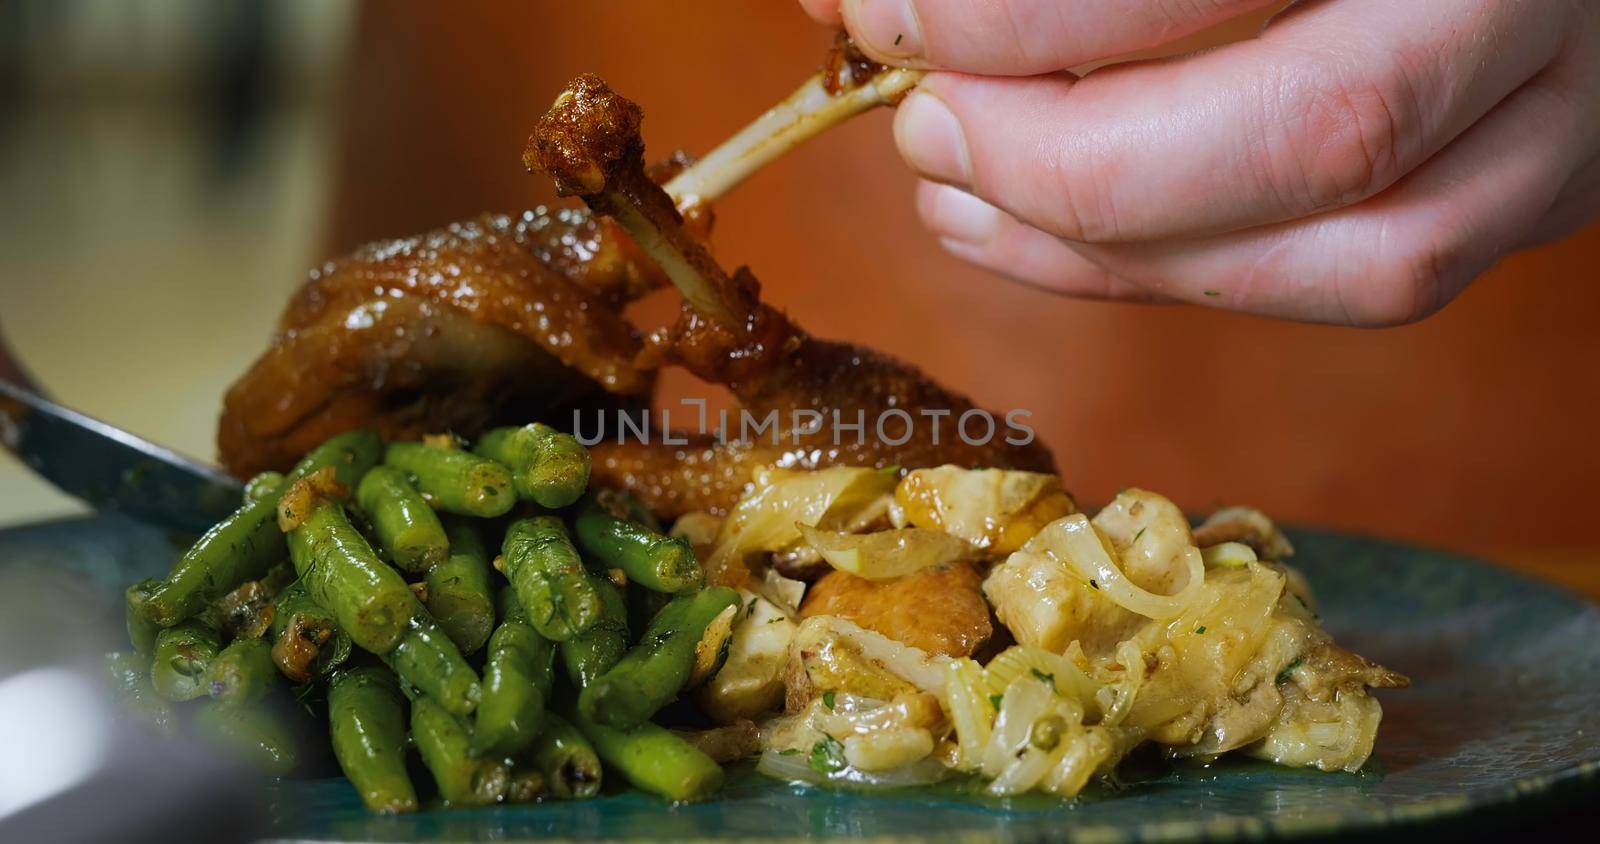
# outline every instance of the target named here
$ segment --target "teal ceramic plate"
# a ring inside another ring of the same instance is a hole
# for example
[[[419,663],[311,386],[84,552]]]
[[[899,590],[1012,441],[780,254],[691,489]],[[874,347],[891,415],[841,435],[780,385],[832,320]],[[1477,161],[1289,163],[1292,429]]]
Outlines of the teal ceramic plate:
[[[352,788],[341,780],[300,780],[269,785],[275,834],[283,838],[332,841],[561,840],[694,838],[748,841],[819,835],[925,840],[937,838],[1008,838],[1094,841],[1228,839],[1368,833],[1405,826],[1474,821],[1485,813],[1517,809],[1552,790],[1592,794],[1600,761],[1600,608],[1555,587],[1461,557],[1366,539],[1302,531],[1293,535],[1300,565],[1318,592],[1327,625],[1343,644],[1413,677],[1412,688],[1380,693],[1385,715],[1374,760],[1360,775],[1328,774],[1243,762],[1156,771],[1132,776],[1116,790],[1098,789],[1069,804],[1040,798],[1001,803],[956,788],[863,795],[798,788],[737,771],[721,800],[675,808],[625,790],[591,801],[374,818],[364,813]],[[115,619],[123,583],[165,571],[175,551],[161,534],[113,516],[46,524],[0,532],[0,576],[66,575]]]

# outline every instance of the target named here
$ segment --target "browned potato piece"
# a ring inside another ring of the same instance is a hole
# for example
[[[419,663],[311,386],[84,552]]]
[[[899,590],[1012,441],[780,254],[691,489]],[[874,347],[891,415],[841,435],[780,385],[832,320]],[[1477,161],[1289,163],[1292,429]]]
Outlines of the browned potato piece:
[[[842,571],[833,571],[816,582],[808,591],[800,612],[803,617],[822,615],[839,616],[895,640],[934,655],[969,656],[990,637],[993,631],[987,605],[980,590],[980,579],[970,563],[958,562],[925,569],[895,581],[876,583]]]

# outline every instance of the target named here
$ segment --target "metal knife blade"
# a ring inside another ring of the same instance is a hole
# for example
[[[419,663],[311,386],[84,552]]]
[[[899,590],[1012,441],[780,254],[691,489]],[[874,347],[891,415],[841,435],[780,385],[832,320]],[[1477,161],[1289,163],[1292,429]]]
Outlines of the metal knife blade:
[[[81,499],[97,509],[118,511],[165,527],[197,532],[206,530],[240,506],[242,488],[240,482],[219,469],[187,457],[124,430],[64,407],[0,378],[0,441],[38,474],[63,491]]]

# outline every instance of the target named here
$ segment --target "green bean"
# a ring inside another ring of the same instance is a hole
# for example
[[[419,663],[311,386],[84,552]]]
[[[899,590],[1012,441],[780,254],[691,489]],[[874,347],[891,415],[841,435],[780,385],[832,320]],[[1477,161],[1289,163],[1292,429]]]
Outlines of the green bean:
[[[493,758],[481,758],[472,756],[468,731],[460,720],[426,695],[419,695],[412,698],[411,719],[412,736],[423,762],[436,782],[440,795],[449,806],[479,806],[492,804],[500,800],[508,787],[509,768],[503,761]]]
[[[145,579],[127,587],[124,593],[125,601],[125,621],[129,638],[136,651],[145,657],[149,657],[156,638],[162,628],[156,624],[145,614],[143,607],[152,589],[162,581],[158,579]]]
[[[307,454],[279,486],[243,506],[207,532],[179,559],[165,580],[152,589],[142,607],[146,616],[159,625],[167,628],[191,616],[243,582],[260,578],[270,566],[285,557],[284,539],[276,521],[278,500],[291,482],[330,465],[340,483],[350,486],[379,458],[381,442],[373,431],[356,431],[334,437]]]
[[[424,573],[447,558],[450,547],[439,518],[410,483],[403,472],[390,466],[379,466],[367,471],[356,490],[356,503],[366,515],[379,542],[396,566],[407,572]]]
[[[381,659],[405,682],[428,696],[452,714],[464,716],[471,713],[478,703],[482,692],[478,677],[437,623],[419,606],[398,644]]]
[[[406,633],[411,618],[421,607],[403,578],[391,567],[380,560],[359,532],[349,523],[339,502],[324,499],[317,502],[301,524],[288,533],[291,558],[313,601],[332,611],[340,626],[358,646],[380,655],[392,650]]]
[[[302,683],[308,682],[315,676],[327,676],[350,656],[352,645],[350,637],[340,629],[332,613],[315,602],[309,594],[303,581],[296,580],[277,594],[274,603],[274,612],[269,634],[273,642],[272,656],[280,671],[291,680]]]
[[[367,808],[378,813],[414,812],[419,802],[406,771],[407,732],[404,700],[394,674],[383,666],[365,665],[339,671],[331,678],[328,693],[329,733],[335,756],[346,777],[354,784]]]
[[[537,516],[518,520],[508,528],[502,548],[501,565],[533,627],[548,640],[563,641],[587,630],[598,621],[602,611],[600,597],[559,519],[552,516]]]
[[[286,483],[279,488],[286,490],[289,484],[326,467],[333,467],[335,480],[346,489],[354,490],[362,477],[373,467],[382,461],[384,454],[384,444],[377,432],[369,429],[360,429],[332,437],[306,454],[285,478]]]
[[[544,775],[538,770],[529,766],[515,764],[514,759],[509,771],[508,786],[504,798],[505,802],[513,804],[535,802],[542,798],[547,793],[548,789]]]
[[[534,741],[515,761],[517,765],[532,767],[541,773],[546,787],[555,796],[562,799],[586,799],[598,793],[602,778],[602,764],[589,740],[567,720],[553,712],[546,712],[544,726]]]
[[[484,672],[484,684],[482,700],[476,714],[471,745],[474,753],[491,752],[498,756],[509,756],[523,749],[533,740],[541,728],[548,698],[554,679],[554,646],[532,629],[512,590],[507,587],[501,594],[502,622],[491,637]]]
[[[579,689],[586,687],[617,663],[627,651],[629,642],[629,629],[627,611],[621,592],[608,581],[592,574],[595,588],[601,598],[602,612],[599,620],[588,630],[560,643],[562,661],[572,685]]]
[[[251,478],[244,486],[243,503],[249,504],[267,497],[279,491],[285,481],[285,476],[281,473],[274,471],[264,471]]]
[[[158,693],[169,700],[184,701],[203,696],[207,693],[205,678],[207,667],[220,649],[219,635],[216,627],[200,619],[193,619],[162,630],[155,640],[150,674],[153,686]]]
[[[269,497],[245,505],[208,531],[180,559],[166,578],[151,589],[143,605],[145,616],[160,626],[169,627],[191,616],[241,583],[261,577],[271,565],[284,557],[283,536],[276,522],[276,497]]]
[[[496,461],[511,469],[513,487],[520,498],[553,509],[570,505],[582,495],[587,486],[590,470],[590,454],[574,437],[539,422],[524,426],[498,428],[486,432],[475,445],[474,453]]]
[[[206,683],[210,696],[218,702],[229,704],[247,704],[259,702],[278,682],[281,676],[272,659],[272,646],[261,638],[244,638],[235,640],[216,655],[207,666]]]
[[[668,730],[648,721],[631,730],[622,730],[600,724],[586,718],[570,702],[565,704],[564,713],[593,745],[596,752],[608,768],[621,774],[637,788],[675,802],[688,802],[706,798],[721,788],[725,773],[711,758]]]
[[[640,640],[618,663],[580,692],[579,707],[588,718],[610,727],[630,729],[644,722],[660,708],[673,700],[689,681],[695,667],[696,655],[707,629],[718,616],[732,609],[736,611],[741,602],[737,592],[726,587],[715,587],[676,597],[653,619]]]
[[[462,515],[491,518],[506,514],[515,503],[516,497],[511,487],[511,472],[505,466],[463,450],[409,442],[389,444],[385,456],[385,463],[409,474],[418,490],[438,509]]]
[[[193,723],[197,733],[216,747],[248,765],[274,776],[285,776],[297,766],[299,757],[299,739],[294,727],[283,713],[274,708],[253,704],[230,704],[212,701],[200,708],[194,717]]]
[[[135,720],[166,736],[174,736],[177,730],[177,719],[172,706],[167,700],[157,694],[151,680],[148,661],[142,655],[126,652],[106,653],[105,661],[107,672],[111,679],[113,691],[123,711]]]
[[[494,628],[495,614],[490,584],[491,580],[489,559],[475,526],[465,519],[450,517],[444,521],[450,552],[448,559],[428,571],[425,580],[425,606],[463,654],[474,654],[485,644]]]
[[[684,539],[666,537],[631,519],[620,517],[605,505],[599,495],[590,495],[583,501],[575,520],[575,533],[578,543],[589,556],[603,566],[622,569],[630,582],[658,592],[675,593],[698,587],[703,583],[704,576],[691,545]]]

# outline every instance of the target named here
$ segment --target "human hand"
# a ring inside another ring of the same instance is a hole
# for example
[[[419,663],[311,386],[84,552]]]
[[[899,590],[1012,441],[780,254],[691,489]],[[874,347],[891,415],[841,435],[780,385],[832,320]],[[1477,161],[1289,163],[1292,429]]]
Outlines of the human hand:
[[[1578,0],[1306,0],[1275,16],[1257,38],[1197,54],[1110,66],[1076,78],[1061,69],[1152,47],[1272,4],[1271,0],[800,0],[813,18],[848,29],[862,50],[886,63],[936,68],[899,107],[894,127],[901,155],[921,176],[918,211],[948,250],[968,261],[1027,283],[1069,295],[1193,303],[1301,320],[1370,326],[1410,323],[1439,309],[1506,252],[1569,234],[1600,212],[1600,3]]]

